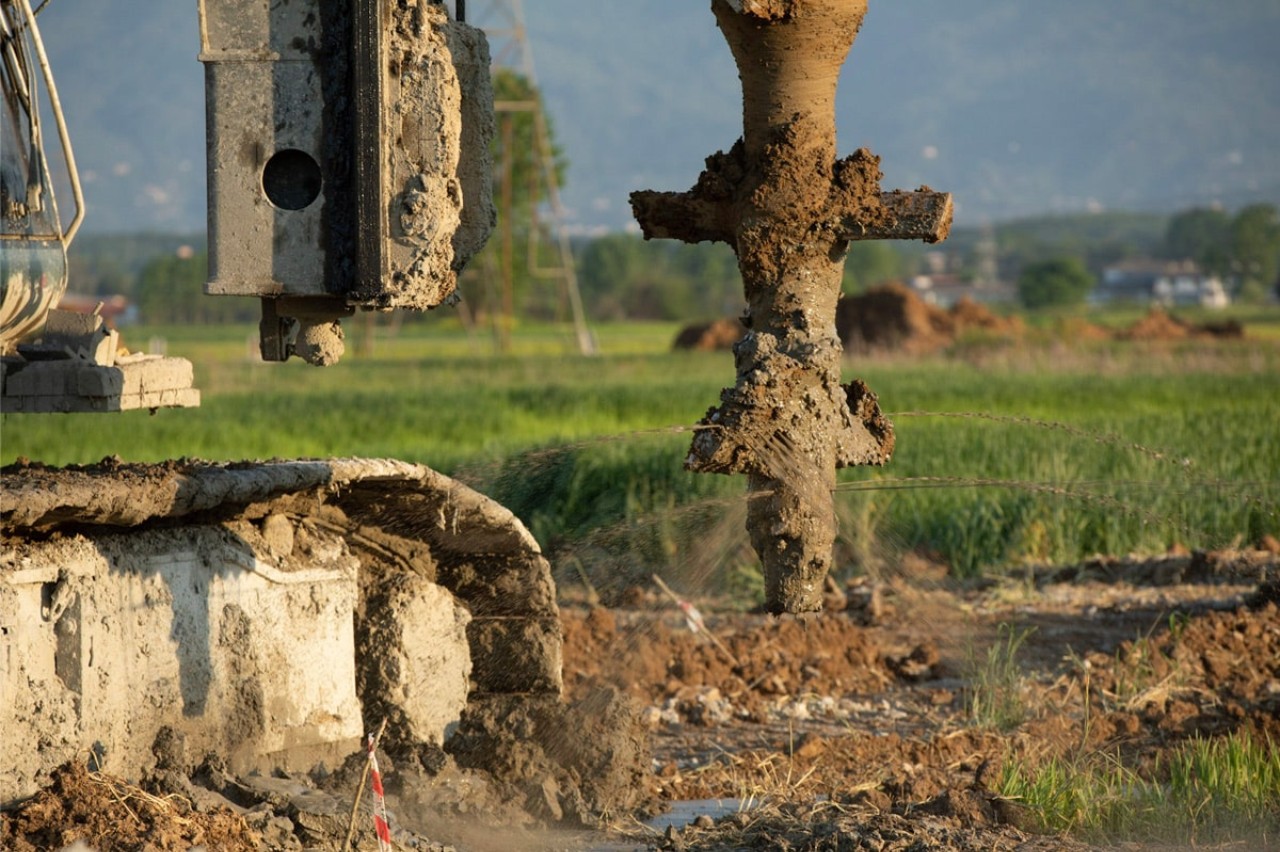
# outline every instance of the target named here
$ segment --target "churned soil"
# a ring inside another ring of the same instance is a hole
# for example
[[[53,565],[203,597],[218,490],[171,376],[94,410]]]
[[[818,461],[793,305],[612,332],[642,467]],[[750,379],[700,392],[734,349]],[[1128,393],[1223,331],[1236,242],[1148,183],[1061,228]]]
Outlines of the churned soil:
[[[827,612],[803,620],[725,611],[701,599],[707,631],[692,632],[669,598],[638,589],[627,608],[565,608],[565,683],[570,695],[610,683],[628,691],[645,707],[642,718],[652,731],[657,782],[665,801],[729,799],[739,810],[716,821],[706,818],[647,840],[656,847],[674,849],[986,849],[1087,848],[1064,838],[1039,836],[1024,807],[993,792],[1002,764],[1012,759],[1029,768],[1080,754],[1117,754],[1141,773],[1188,739],[1245,731],[1280,742],[1280,614],[1274,577],[1280,558],[1264,549],[1131,560],[1100,560],[1080,566],[1039,571],[1016,582],[964,585],[927,570],[827,590]],[[974,717],[973,708],[991,648],[1006,647],[1017,636],[1016,715],[999,723]]]
[[[914,556],[881,577],[828,584],[824,612],[803,619],[740,611],[724,600],[692,595],[675,576],[667,583],[702,611],[698,631],[658,588],[635,587],[610,609],[578,602],[572,589],[561,589],[566,713],[556,715],[558,732],[544,737],[538,708],[511,711],[529,714],[530,741],[511,740],[508,775],[500,768],[486,780],[464,772],[465,754],[384,759],[397,848],[488,849],[1087,849],[1077,839],[1042,835],[1024,806],[995,791],[1002,764],[1012,759],[1031,769],[1055,758],[1110,753],[1141,773],[1188,740],[1245,731],[1280,742],[1280,545],[1268,538],[1256,549],[1094,561],[1076,566],[1037,569],[1009,582],[960,583],[925,559]],[[343,848],[351,790],[358,787],[361,755],[314,787],[294,779],[231,779],[208,767],[190,783],[158,774],[140,788],[69,763],[44,792],[0,818],[0,849],[56,849],[76,838],[99,850]],[[632,785],[639,814],[613,813],[594,831],[564,830],[578,821],[555,807],[554,774],[529,762],[534,745],[569,756],[562,762],[580,780]],[[1014,714],[998,723],[973,712],[991,650],[1007,646],[1017,636]],[[651,774],[613,778],[592,768],[596,754],[618,746],[652,749]],[[721,800],[684,820],[639,821],[692,800]],[[535,791],[521,810],[499,793],[504,784]],[[355,849],[376,848],[361,830]],[[1138,837],[1123,848],[1145,848]]]
[[[79,840],[103,852],[118,850],[186,850],[198,846],[230,852],[255,852],[258,848],[258,835],[250,830],[245,820],[224,807],[204,812],[194,812],[190,800],[174,795],[156,795],[105,774],[91,773],[84,762],[69,763],[54,773],[51,784],[10,817],[0,818],[0,849],[16,852],[39,852],[59,849]]]

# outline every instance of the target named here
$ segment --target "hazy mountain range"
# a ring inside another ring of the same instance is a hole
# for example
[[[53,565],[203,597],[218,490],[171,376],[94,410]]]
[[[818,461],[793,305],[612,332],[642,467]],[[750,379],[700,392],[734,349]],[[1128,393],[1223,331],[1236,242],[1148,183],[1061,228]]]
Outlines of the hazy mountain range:
[[[1176,210],[1196,204],[1280,201],[1280,6],[1276,0],[1080,0],[1062,4],[1027,0],[871,0],[871,9],[845,68],[837,104],[841,153],[866,145],[882,156],[887,188],[926,184],[956,193],[960,225],[1041,213],[1102,209]],[[737,73],[705,0],[469,0],[469,20],[496,29],[522,17],[557,137],[571,165],[563,196],[577,230],[622,229],[630,223],[627,194],[636,188],[685,189],[694,181],[706,155],[730,146],[740,133],[741,109]],[[204,227],[204,101],[195,0],[53,0],[39,17],[86,183],[89,231],[198,230]],[[513,54],[503,37],[494,36],[495,53]]]

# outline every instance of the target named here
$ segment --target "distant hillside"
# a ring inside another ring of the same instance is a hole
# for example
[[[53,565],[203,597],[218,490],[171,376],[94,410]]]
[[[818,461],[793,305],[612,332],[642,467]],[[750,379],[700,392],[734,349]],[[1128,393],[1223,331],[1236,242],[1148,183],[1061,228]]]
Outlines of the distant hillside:
[[[924,183],[957,193],[960,224],[1105,207],[1165,211],[1217,201],[1233,207],[1250,200],[1280,200],[1280,5],[1273,0],[1129,0],[1078,0],[1072,4],[992,3],[987,0],[875,0],[845,71],[838,103],[841,150],[867,145],[882,156],[887,185],[909,187]],[[731,144],[741,131],[737,74],[705,1],[671,0],[601,4],[579,0],[507,1],[523,7],[540,81],[570,168],[564,197],[579,228],[619,229],[630,224],[627,193],[638,188],[683,189],[693,182],[706,156]],[[40,17],[90,195],[87,230],[199,229],[204,223],[203,85],[194,0],[54,0]],[[501,25],[493,0],[472,0],[468,7],[475,23]]]

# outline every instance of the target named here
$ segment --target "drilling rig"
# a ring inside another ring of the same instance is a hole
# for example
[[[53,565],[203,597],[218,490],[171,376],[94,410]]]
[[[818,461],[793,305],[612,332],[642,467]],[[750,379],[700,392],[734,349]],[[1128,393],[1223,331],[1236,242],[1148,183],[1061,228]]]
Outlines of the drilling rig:
[[[410,755],[463,739],[465,754],[486,754],[485,741],[527,744],[540,734],[562,738],[560,624],[549,566],[528,531],[506,508],[425,467],[388,460],[332,459],[215,465],[184,460],[159,466],[107,463],[68,472],[25,462],[6,469],[0,512],[0,804],[32,791],[56,763],[91,750],[127,775],[145,771],[163,742],[185,737],[184,754],[223,751],[233,771],[290,768],[354,752],[375,719],[393,719],[392,744]],[[358,310],[429,309],[453,300],[459,271],[483,244],[494,224],[488,149],[494,123],[485,38],[440,3],[426,0],[197,0],[206,77],[210,295],[256,296],[262,304],[259,343],[263,360],[331,364],[343,354],[341,320]],[[632,208],[646,237],[731,244],[744,279],[750,331],[735,349],[738,379],[702,421],[686,464],[692,470],[749,475],[748,528],[765,569],[767,610],[794,613],[819,609],[835,531],[833,491],[837,466],[887,463],[894,446],[892,427],[863,382],[841,384],[834,314],[842,259],[851,239],[945,239],[953,217],[951,196],[928,189],[882,192],[878,157],[863,149],[836,159],[834,93],[841,65],[861,25],[867,0],[711,0],[743,81],[743,136],[729,151],[714,154],[691,191],[633,193]],[[57,99],[29,0],[1,0],[5,99],[3,318],[5,411],[102,410],[190,403],[145,398],[126,406],[83,378],[123,367],[101,327],[86,320],[84,344],[47,317],[66,280],[66,250],[82,214],[62,229],[52,197],[34,85],[43,79],[55,117]],[[564,773],[532,793],[551,814],[580,810],[582,773]],[[25,402],[56,360],[77,379],[39,391],[58,400],[90,395],[104,403]],[[583,757],[596,766],[633,759],[637,774],[649,770],[643,754]],[[74,158],[63,121],[54,119],[74,186]],[[625,803],[595,802],[597,812],[625,810]]]

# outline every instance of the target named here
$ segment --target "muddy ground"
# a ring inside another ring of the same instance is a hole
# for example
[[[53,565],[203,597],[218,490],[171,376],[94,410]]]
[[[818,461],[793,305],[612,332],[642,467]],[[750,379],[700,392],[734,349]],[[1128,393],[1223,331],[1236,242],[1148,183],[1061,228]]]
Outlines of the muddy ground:
[[[562,589],[566,699],[588,709],[608,685],[630,696],[653,749],[652,775],[634,778],[640,813],[609,813],[590,831],[571,818],[514,808],[445,754],[408,761],[387,756],[384,767],[398,848],[477,849],[1036,849],[1097,848],[1072,838],[1043,835],[1021,803],[1000,798],[992,789],[1006,760],[1034,765],[1111,753],[1143,772],[1190,738],[1248,731],[1280,739],[1280,618],[1276,583],[1280,546],[1268,539],[1261,548],[1140,560],[1100,560],[1070,568],[1042,569],[1003,583],[959,584],[926,559],[910,557],[884,577],[828,586],[827,613],[801,620],[731,610],[724,602],[694,597],[710,631],[693,633],[672,601],[656,587],[631,589],[623,606],[608,609],[575,602],[573,588]],[[340,849],[363,760],[357,755],[323,778],[231,779],[208,761],[193,778],[173,778],[160,770],[139,788],[70,766],[50,790],[0,821],[0,849],[49,849],[79,837],[103,849]],[[976,721],[972,710],[989,650],[1012,635],[1022,636],[1012,714],[999,725]],[[1274,848],[1279,836],[1254,834],[1214,848]],[[364,805],[355,848],[375,849]],[[1157,846],[1132,837],[1123,848],[1169,848],[1167,836]],[[585,718],[566,738],[594,737]],[[412,790],[434,789],[429,804]]]
[[[671,606],[662,597],[637,590],[633,609],[566,611],[566,687],[572,692],[601,680],[624,685],[642,703],[653,734],[656,778],[664,801],[729,799],[762,805],[650,841],[663,849],[913,849],[1072,848],[1069,838],[1037,836],[1034,821],[1018,803],[1002,799],[991,790],[1004,762],[1017,759],[1027,766],[1113,753],[1140,771],[1150,770],[1172,749],[1190,739],[1246,730],[1280,740],[1280,611],[1277,607],[1275,541],[1264,549],[1137,560],[1104,560],[1064,569],[1040,571],[1016,581],[970,585],[955,583],[925,559],[909,559],[892,578],[829,589],[827,613],[804,622],[746,614],[706,616],[721,644],[691,633],[676,614],[660,615],[654,607]],[[1020,637],[1014,717],[999,726],[976,721],[972,710],[992,646],[1006,647],[1011,634]],[[1244,849],[1280,842],[1275,834],[1238,838]]]

